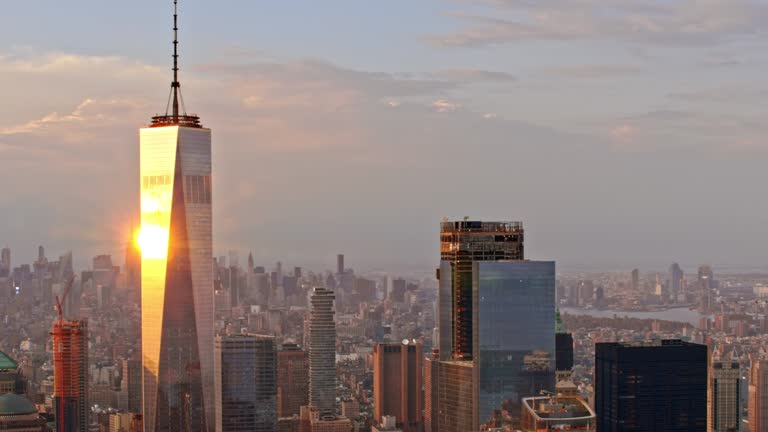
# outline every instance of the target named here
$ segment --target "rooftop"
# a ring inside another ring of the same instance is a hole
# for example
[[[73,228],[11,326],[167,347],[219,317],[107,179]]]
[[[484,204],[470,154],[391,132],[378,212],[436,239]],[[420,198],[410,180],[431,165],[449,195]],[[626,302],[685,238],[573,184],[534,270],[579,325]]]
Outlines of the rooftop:
[[[560,421],[565,420],[587,420],[595,418],[595,414],[582,398],[571,396],[543,396],[539,397],[533,397],[523,398],[524,407],[536,418],[542,420],[556,420]]]
[[[30,401],[22,396],[11,393],[0,395],[0,417],[7,416],[14,416],[34,414],[38,412],[34,404]]]
[[[0,350],[0,371],[5,370],[11,370],[15,371],[18,367],[18,363],[6,354]]]

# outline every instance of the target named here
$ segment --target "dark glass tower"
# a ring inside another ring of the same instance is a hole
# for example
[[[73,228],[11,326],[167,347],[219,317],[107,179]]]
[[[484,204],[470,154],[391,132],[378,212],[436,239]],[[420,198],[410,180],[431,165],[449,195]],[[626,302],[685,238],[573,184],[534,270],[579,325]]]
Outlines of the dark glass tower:
[[[597,417],[597,432],[650,432],[654,431],[675,432],[699,432],[707,430],[707,388],[708,352],[706,346],[675,340],[663,340],[643,343],[596,343],[595,376],[595,410]]]

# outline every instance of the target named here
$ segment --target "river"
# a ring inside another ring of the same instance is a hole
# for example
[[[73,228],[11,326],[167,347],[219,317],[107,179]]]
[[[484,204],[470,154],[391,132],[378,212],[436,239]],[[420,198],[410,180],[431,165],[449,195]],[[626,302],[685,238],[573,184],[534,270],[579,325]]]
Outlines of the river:
[[[572,315],[585,315],[603,318],[622,317],[645,319],[654,319],[689,323],[695,327],[699,327],[699,321],[702,316],[697,310],[691,310],[687,307],[673,308],[660,311],[652,311],[648,312],[634,311],[601,310],[593,309],[583,309],[571,307],[560,307],[561,313],[566,313]]]

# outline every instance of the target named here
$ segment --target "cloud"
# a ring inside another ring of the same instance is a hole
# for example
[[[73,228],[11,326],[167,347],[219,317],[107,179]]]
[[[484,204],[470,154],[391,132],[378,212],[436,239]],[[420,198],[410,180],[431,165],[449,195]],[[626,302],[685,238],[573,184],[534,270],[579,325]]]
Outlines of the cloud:
[[[617,77],[635,75],[639,74],[643,70],[640,66],[626,65],[602,65],[598,64],[592,65],[585,64],[579,65],[555,67],[544,69],[534,75],[551,78],[578,79],[599,79],[611,77]]]
[[[448,101],[448,100],[441,99],[434,101],[432,105],[437,112],[441,113],[445,113],[457,111],[462,109],[462,105],[457,103]]]
[[[486,0],[485,4],[491,9],[486,14],[475,11],[454,13],[454,16],[468,24],[465,28],[452,34],[430,36],[430,40],[437,45],[462,47],[481,46],[521,41],[542,40],[558,41],[586,39],[617,40],[654,44],[699,45],[717,44],[740,39],[748,39],[766,33],[765,23],[768,18],[768,4],[753,0],[675,0],[667,2],[651,2],[635,0],[602,1],[596,0],[548,0],[534,1]]]
[[[464,83],[469,82],[509,82],[516,81],[516,77],[513,75],[505,72],[481,70],[477,69],[449,69],[432,74],[437,78],[444,80]]]
[[[610,135],[614,141],[621,143],[626,143],[631,142],[634,137],[636,133],[636,128],[631,124],[626,123],[617,126],[610,130]]]

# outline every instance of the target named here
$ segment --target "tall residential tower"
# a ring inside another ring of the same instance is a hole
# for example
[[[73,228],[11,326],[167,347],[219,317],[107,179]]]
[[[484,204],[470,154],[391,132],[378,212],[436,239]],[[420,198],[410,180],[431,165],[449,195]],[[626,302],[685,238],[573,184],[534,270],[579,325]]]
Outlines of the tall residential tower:
[[[151,124],[140,131],[141,232],[138,239],[142,250],[141,271],[142,297],[143,410],[145,431],[209,431],[214,429],[213,334],[214,292],[213,288],[212,223],[211,130],[202,127],[198,116],[185,114],[178,76],[178,34],[176,4],[174,0],[174,73],[168,104],[170,111],[152,118]]]

